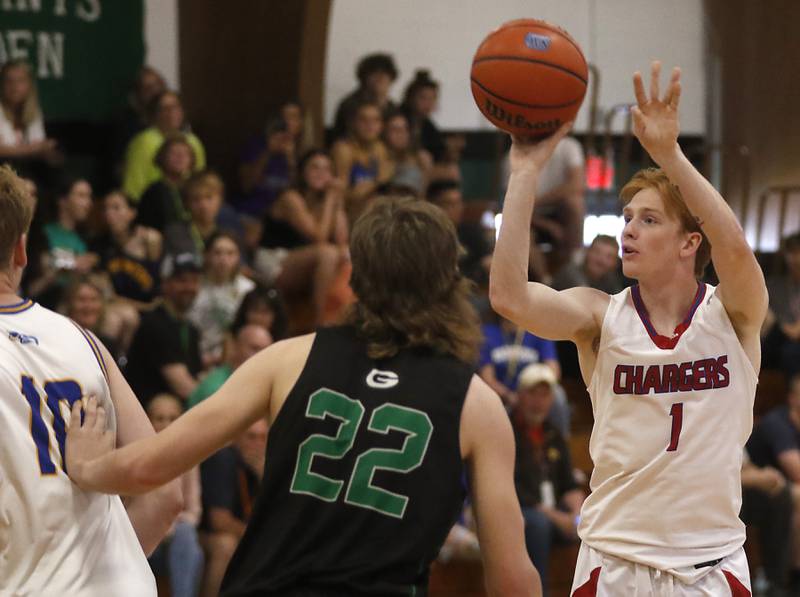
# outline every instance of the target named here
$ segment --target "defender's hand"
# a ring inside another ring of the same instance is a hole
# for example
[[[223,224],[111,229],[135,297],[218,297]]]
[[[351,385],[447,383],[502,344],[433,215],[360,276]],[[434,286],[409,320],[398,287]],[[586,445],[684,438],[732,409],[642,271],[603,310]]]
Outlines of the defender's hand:
[[[544,139],[526,138],[512,135],[512,144],[509,156],[512,173],[526,172],[538,175],[551,156],[559,141],[568,133],[572,126],[572,121],[563,125],[552,135]]]
[[[651,66],[651,81],[649,98],[645,91],[642,75],[637,70],[632,77],[637,105],[632,108],[634,134],[651,157],[659,164],[677,149],[677,141],[680,130],[678,115],[678,109],[681,91],[680,75],[681,71],[677,66],[673,69],[668,88],[663,98],[659,99],[659,80],[661,68],[660,62],[654,61]]]
[[[71,479],[81,488],[87,489],[86,464],[113,450],[115,443],[114,433],[106,428],[106,413],[104,408],[97,405],[97,399],[92,396],[87,399],[82,422],[81,413],[83,400],[74,402],[72,409],[69,427],[67,431],[65,450],[66,469]]]

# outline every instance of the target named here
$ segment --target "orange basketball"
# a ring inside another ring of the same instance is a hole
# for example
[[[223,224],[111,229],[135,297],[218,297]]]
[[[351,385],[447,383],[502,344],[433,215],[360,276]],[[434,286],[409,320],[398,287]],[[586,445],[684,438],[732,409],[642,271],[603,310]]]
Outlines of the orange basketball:
[[[566,31],[543,21],[532,19],[519,19],[504,24],[489,34],[479,46],[473,59],[471,71],[471,86],[474,99],[483,115],[497,127],[519,136],[543,136],[554,133],[564,122],[574,120],[587,90],[588,68],[580,47]]]

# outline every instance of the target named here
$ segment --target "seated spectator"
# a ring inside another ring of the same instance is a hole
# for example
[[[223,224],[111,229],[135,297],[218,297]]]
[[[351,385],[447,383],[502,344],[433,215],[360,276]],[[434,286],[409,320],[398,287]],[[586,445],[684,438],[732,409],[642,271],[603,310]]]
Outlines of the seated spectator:
[[[582,263],[578,264],[571,262],[567,264],[557,272],[552,281],[552,287],[560,291],[568,288],[579,287],[591,287],[613,295],[623,290],[625,286],[619,268],[619,244],[613,236],[599,234],[593,240],[591,244],[587,249]]]
[[[560,367],[554,342],[533,335],[515,326],[512,322],[495,315],[497,323],[485,323],[482,327],[484,342],[480,350],[478,374],[501,398],[508,409],[513,409],[519,400],[518,387],[522,371],[531,364],[541,363],[549,367],[553,372],[557,382],[560,377]],[[549,422],[558,428],[564,437],[568,437],[570,416],[566,395],[562,387],[557,384],[554,389],[555,399],[552,411],[549,416]]]
[[[525,537],[529,555],[541,576],[544,596],[549,594],[548,575],[551,547],[556,542],[577,542],[577,528],[581,507],[586,495],[576,484],[573,474],[569,447],[563,435],[547,420],[555,399],[554,389],[557,380],[552,368],[542,363],[525,366],[520,376],[520,388],[517,405],[512,415],[512,419],[516,443],[515,483],[525,522]]]
[[[479,363],[479,374],[500,396],[507,405],[512,407],[516,405],[517,399],[516,391],[520,374],[525,367],[534,363],[542,363],[551,368],[557,380],[559,376],[559,367],[554,342],[533,335],[505,319],[496,315],[497,323],[485,323],[482,327],[484,342],[481,348]]]
[[[255,287],[255,283],[240,273],[241,254],[237,238],[227,232],[219,231],[212,235],[207,242],[204,258],[204,273],[199,292],[188,314],[189,319],[201,333],[200,345],[203,362],[205,366],[215,365],[221,362],[225,335],[231,324],[244,295]]]
[[[192,408],[210,396],[219,389],[238,367],[253,355],[272,344],[272,338],[266,328],[255,324],[246,324],[240,328],[232,330],[232,341],[228,346],[224,360],[221,364],[210,371],[200,382],[190,396],[187,402],[187,408]]]
[[[135,223],[136,209],[121,191],[112,191],[103,200],[103,215],[106,231],[91,244],[92,250],[99,255],[101,270],[109,275],[116,297],[138,308],[148,307],[158,295],[158,272],[162,251],[162,237],[158,231]]]
[[[337,108],[331,139],[335,141],[346,136],[359,106],[366,102],[375,104],[383,115],[396,107],[388,95],[392,85],[397,78],[398,72],[392,56],[384,53],[375,53],[363,57],[359,62],[355,71],[359,82],[359,87],[342,99]]]
[[[800,593],[800,376],[795,375],[790,381],[787,403],[771,410],[754,426],[752,434],[746,445],[747,452],[753,465],[760,468],[769,467],[779,470],[787,480],[793,497],[793,519],[792,538],[793,548],[791,580],[791,589],[797,591],[793,594]]]
[[[102,288],[96,277],[89,274],[73,274],[66,287],[60,311],[84,329],[91,331],[108,349],[110,353],[116,357],[120,355],[119,322],[114,321],[115,317],[107,317],[108,311]]]
[[[192,133],[184,130],[186,125],[182,103],[178,94],[171,91],[165,91],[152,99],[148,107],[148,114],[151,125],[133,138],[126,149],[125,162],[123,174],[123,191],[137,203],[149,185],[161,178],[161,172],[154,161],[159,149],[168,135],[184,132],[195,154],[195,170],[204,170],[206,163],[205,150],[200,140]]]
[[[266,454],[267,424],[264,419],[252,425],[233,445],[222,449],[201,464],[204,541],[207,560],[202,595],[211,597],[218,595],[224,573],[243,534],[252,510],[263,475]]]
[[[394,166],[394,174],[390,182],[391,184],[405,186],[414,190],[417,197],[422,197],[426,189],[432,166],[432,158],[428,152],[420,149],[413,145],[407,116],[402,111],[396,110],[387,115],[384,122],[384,128],[383,139],[387,149],[388,155]]]
[[[238,330],[249,324],[260,326],[268,332],[275,342],[285,338],[287,325],[286,310],[284,303],[276,289],[262,286],[258,286],[245,295],[231,325],[231,330]]]
[[[287,122],[282,118],[276,118],[268,123],[264,134],[250,141],[241,157],[239,169],[239,183],[243,196],[236,206],[239,211],[255,218],[261,218],[272,205],[281,192],[288,187],[294,175],[296,156],[295,140],[288,128]]]
[[[178,133],[167,136],[155,156],[155,163],[161,173],[161,178],[146,188],[138,204],[138,223],[163,233],[170,224],[190,221],[190,216],[184,204],[181,192],[183,185],[195,169],[195,156],[191,145],[185,135]]]
[[[389,181],[393,175],[392,164],[388,157],[386,148],[381,140],[383,121],[381,110],[377,104],[365,102],[358,105],[354,110],[352,119],[349,124],[348,135],[335,143],[331,151],[336,175],[347,190],[346,197],[346,209],[353,222],[366,206],[367,200],[379,185]]]
[[[758,528],[759,545],[762,567],[769,586],[766,597],[787,597],[786,589],[791,553],[791,539],[793,504],[791,489],[782,473],[772,466],[756,467],[745,452],[741,474],[742,484],[742,506],[740,516],[744,523]]]
[[[283,103],[279,110],[279,114],[286,124],[287,131],[291,137],[294,147],[294,155],[298,156],[303,154],[309,150],[313,145],[313,132],[310,120],[310,116],[300,102],[295,99],[291,99]]]
[[[145,65],[139,69],[125,107],[114,120],[113,127],[112,155],[111,157],[115,170],[121,170],[125,149],[132,138],[150,125],[147,108],[151,100],[167,90],[167,85],[162,75],[151,66]]]
[[[346,216],[344,212],[344,195],[342,187],[334,176],[332,160],[324,150],[314,149],[303,155],[298,166],[298,178],[297,185],[281,193],[277,201],[268,211],[264,220],[263,232],[265,241],[270,245],[277,239],[284,237],[287,244],[322,243],[330,243],[346,247],[348,240],[348,229]]]
[[[43,229],[46,240],[46,250],[40,257],[39,277],[30,280],[28,289],[31,296],[48,308],[56,308],[62,297],[62,293],[68,281],[70,271],[82,274],[89,273],[98,262],[97,255],[89,252],[84,236],[79,233],[78,229],[88,218],[92,205],[92,188],[86,180],[78,178],[68,178],[61,182],[57,194],[57,215],[54,221],[47,223]]]
[[[435,162],[439,163],[448,159],[445,138],[431,119],[431,116],[437,107],[439,90],[439,83],[432,79],[428,70],[417,70],[414,78],[405,89],[402,109],[409,121],[412,140],[412,144],[429,152]]]
[[[197,385],[197,378],[202,369],[199,342],[199,332],[187,318],[189,310],[199,291],[201,264],[197,256],[190,252],[174,255],[167,255],[162,262],[161,283],[163,302],[152,310],[141,315],[141,323],[130,348],[125,375],[138,398],[145,404],[156,394],[171,393],[185,401]]]
[[[167,575],[170,581],[171,597],[195,597],[198,593],[203,570],[204,555],[199,539],[197,529],[202,514],[201,491],[199,467],[195,467],[181,476],[183,508],[165,538],[148,559],[154,574],[158,576]],[[155,431],[160,432],[177,419],[183,412],[182,402],[171,394],[158,394],[151,399],[147,406],[147,413]]]
[[[312,150],[303,157],[298,165],[299,179],[297,187],[283,192],[264,219],[262,246],[255,257],[254,266],[264,284],[276,286],[285,297],[311,293],[317,319],[321,319],[328,295],[341,268],[347,261],[347,226],[341,185],[333,176],[330,159],[324,151]]]
[[[23,60],[9,60],[0,67],[0,162],[8,161],[24,176],[36,179],[42,176],[42,165],[58,165],[64,160],[57,148],[57,142],[46,135],[34,77],[29,64]]]
[[[763,344],[764,354],[764,366],[775,366],[780,368],[792,377],[800,373],[800,231],[787,237],[783,243],[783,254],[786,270],[784,274],[771,277],[767,283],[769,294],[769,311],[764,326],[766,334]]]
[[[459,263],[459,267],[462,273],[474,281],[480,286],[488,282],[488,275],[491,262],[492,249],[487,239],[487,232],[480,222],[463,222],[464,203],[459,181],[451,179],[435,179],[429,184],[426,194],[427,199],[445,212],[455,225],[460,243],[465,251]]]
[[[225,188],[222,180],[215,172],[205,171],[194,174],[183,186],[184,201],[189,215],[189,221],[182,220],[174,222],[166,227],[164,234],[165,252],[173,253],[184,252],[193,252],[199,255],[204,254],[206,243],[217,230],[226,230],[241,238],[241,222],[236,212],[224,204],[224,196]]]

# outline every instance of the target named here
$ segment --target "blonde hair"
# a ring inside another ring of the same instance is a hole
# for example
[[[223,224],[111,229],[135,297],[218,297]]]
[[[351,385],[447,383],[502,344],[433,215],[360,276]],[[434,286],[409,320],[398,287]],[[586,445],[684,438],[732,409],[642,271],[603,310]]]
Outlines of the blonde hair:
[[[666,174],[660,168],[647,168],[638,171],[620,191],[620,198],[623,206],[627,205],[637,193],[643,190],[652,189],[656,191],[662,199],[668,216],[679,220],[684,232],[696,232],[701,235],[702,241],[696,253],[694,271],[696,278],[701,278],[711,258],[711,244],[698,223],[697,219],[691,214],[677,186],[671,183]]]
[[[25,100],[20,115],[15,114],[9,106],[0,101],[0,105],[6,117],[15,127],[19,123],[23,129],[27,129],[33,122],[41,117],[41,111],[38,99],[38,95],[35,77],[33,75],[30,65],[25,61],[21,59],[15,59],[4,63],[0,69],[0,87],[2,87],[8,72],[15,68],[20,68],[24,70],[30,82],[30,90],[28,96]]]
[[[33,216],[34,202],[25,183],[10,167],[3,165],[0,169],[0,270],[8,265],[15,246],[21,236],[27,233]]]

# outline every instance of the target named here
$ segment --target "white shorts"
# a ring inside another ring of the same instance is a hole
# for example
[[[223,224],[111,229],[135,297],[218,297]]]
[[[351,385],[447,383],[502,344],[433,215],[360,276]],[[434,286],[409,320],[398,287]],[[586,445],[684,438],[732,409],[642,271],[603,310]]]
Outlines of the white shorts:
[[[713,565],[664,571],[602,553],[582,543],[579,552],[571,593],[573,597],[752,597],[748,565],[743,547]]]

